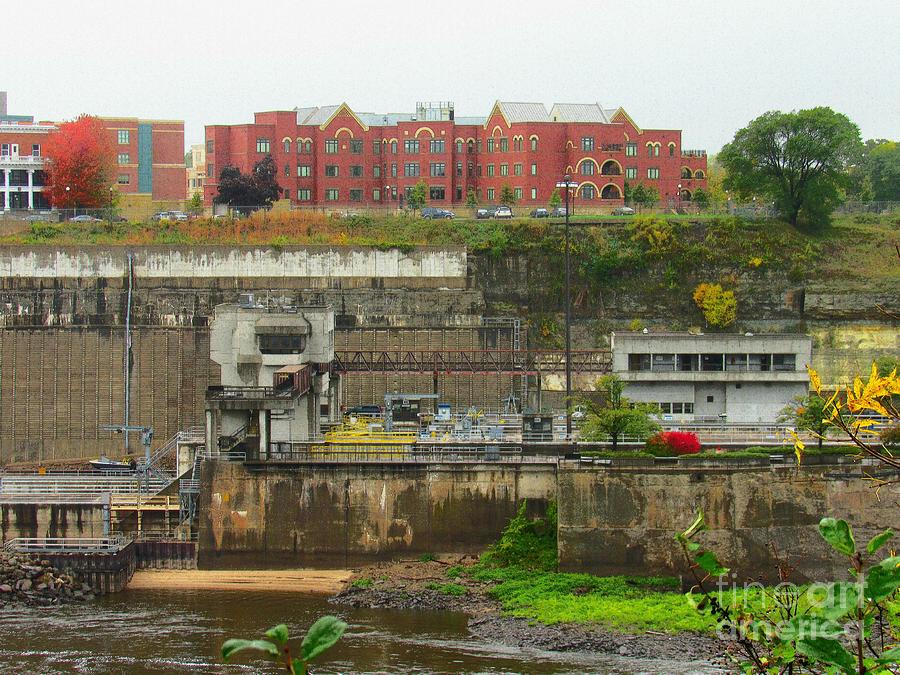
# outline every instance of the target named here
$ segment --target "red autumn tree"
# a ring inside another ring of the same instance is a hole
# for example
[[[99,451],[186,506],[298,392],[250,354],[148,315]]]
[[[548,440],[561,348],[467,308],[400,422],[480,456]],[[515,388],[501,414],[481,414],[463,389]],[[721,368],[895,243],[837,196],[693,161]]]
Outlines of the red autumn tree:
[[[49,196],[52,204],[58,208],[95,208],[110,205],[112,194],[110,189],[115,151],[111,135],[97,117],[82,115],[73,121],[62,123],[56,131],[50,134],[45,144],[45,154],[48,160],[47,179]]]

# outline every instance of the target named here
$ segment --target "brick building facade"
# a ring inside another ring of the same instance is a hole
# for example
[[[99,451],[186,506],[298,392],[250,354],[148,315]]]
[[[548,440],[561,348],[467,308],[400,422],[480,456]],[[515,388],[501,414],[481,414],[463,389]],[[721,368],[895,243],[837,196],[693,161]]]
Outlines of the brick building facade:
[[[418,103],[414,114],[355,113],[347,104],[256,113],[250,125],[207,125],[205,203],[210,205],[217,192],[217,178],[222,168],[230,164],[247,173],[255,163],[271,153],[278,167],[278,180],[284,196],[296,205],[325,206],[331,205],[402,206],[409,191],[420,180],[426,181],[430,205],[464,204],[471,190],[480,203],[500,203],[501,190],[506,186],[514,191],[519,206],[546,206],[559,179],[568,172],[580,185],[575,199],[584,206],[611,207],[623,204],[624,181],[656,186],[663,201],[689,201],[697,188],[706,188],[706,151],[683,149],[680,130],[641,129],[622,108],[605,110],[597,104],[555,104],[549,113],[543,104],[496,102],[487,118],[456,117],[452,102]]]
[[[150,194],[153,200],[181,200],[185,199],[184,156],[184,125],[182,121],[142,120],[135,118],[100,118],[112,138],[116,154],[112,182],[121,194]],[[41,209],[52,206],[44,195],[45,175],[44,147],[47,138],[58,129],[55,122],[34,123],[31,117],[8,115],[4,106],[0,111],[0,210]]]

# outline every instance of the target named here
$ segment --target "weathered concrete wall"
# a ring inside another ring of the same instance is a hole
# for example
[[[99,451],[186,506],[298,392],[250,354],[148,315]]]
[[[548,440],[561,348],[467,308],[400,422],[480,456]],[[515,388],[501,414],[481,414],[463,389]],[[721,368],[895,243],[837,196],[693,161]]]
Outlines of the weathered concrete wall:
[[[272,467],[254,470],[239,464],[209,463],[203,466],[200,512],[199,568],[317,565],[346,566],[372,560],[414,556],[422,553],[479,552],[495,540],[524,498],[535,513],[542,512],[556,491],[555,465],[383,465]]]
[[[13,504],[5,503],[0,505],[0,543],[19,537],[104,537],[102,505],[50,504]]]
[[[558,471],[559,550],[562,569],[607,574],[679,574],[687,571],[684,557],[673,536],[689,525],[698,507],[704,510],[710,531],[700,535],[703,543],[716,551],[721,561],[738,573],[740,581],[751,575],[771,579],[777,576],[770,548],[771,544],[796,569],[795,579],[824,579],[827,575],[842,574],[847,561],[833,554],[816,531],[819,520],[826,515],[845,519],[853,526],[857,542],[864,542],[877,533],[900,522],[900,484],[882,489],[877,500],[870,481],[850,477],[850,467],[806,467],[800,468],[723,468],[711,470],[662,469],[562,468]]]
[[[169,247],[92,247],[83,249],[64,247],[25,247],[13,246],[0,249],[0,277],[58,278],[81,278],[124,277],[127,273],[127,254],[134,253],[133,271],[136,276],[149,279],[237,277],[300,278],[362,277],[375,278],[437,277],[442,278],[463,277],[467,275],[466,249],[416,249],[408,253],[395,249],[384,250],[352,247],[287,247],[276,249],[264,247],[197,246]]]

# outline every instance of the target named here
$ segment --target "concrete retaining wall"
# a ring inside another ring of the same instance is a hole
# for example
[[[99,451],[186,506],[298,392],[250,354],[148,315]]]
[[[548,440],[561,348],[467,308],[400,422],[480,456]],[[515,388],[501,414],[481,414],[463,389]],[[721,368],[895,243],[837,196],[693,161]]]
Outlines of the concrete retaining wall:
[[[726,468],[697,470],[671,469],[560,468],[559,473],[559,550],[562,569],[603,574],[679,574],[687,571],[683,555],[673,536],[689,525],[698,507],[703,509],[711,531],[703,533],[699,540],[716,551],[723,563],[738,573],[740,580],[750,576],[777,580],[771,545],[796,569],[795,579],[823,580],[828,575],[843,574],[847,561],[833,554],[818,534],[817,523],[826,515],[846,519],[853,527],[857,542],[865,542],[875,534],[900,521],[900,484],[882,489],[877,499],[870,481],[850,475],[856,472],[850,467],[807,467],[799,468]]]
[[[103,522],[103,506],[99,504],[95,505],[59,504],[16,504],[2,503],[0,507],[0,543],[16,538],[49,538],[64,537],[77,538],[81,537],[92,538],[105,536]]]
[[[204,463],[202,478],[198,564],[199,568],[286,567],[306,565],[347,566],[373,560],[412,557],[425,553],[479,552],[496,539],[524,498],[535,513],[543,512],[556,490],[555,465],[383,465],[266,467],[255,471],[239,464]]]

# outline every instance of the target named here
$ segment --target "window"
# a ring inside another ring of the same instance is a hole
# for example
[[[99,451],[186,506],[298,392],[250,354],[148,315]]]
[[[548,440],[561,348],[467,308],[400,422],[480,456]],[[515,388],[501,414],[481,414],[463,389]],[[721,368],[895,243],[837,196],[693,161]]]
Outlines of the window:
[[[391,187],[391,199],[396,202],[398,194],[396,186]]]
[[[398,174],[397,163],[392,163],[391,166],[391,177],[396,178]]]
[[[297,193],[297,197],[298,201],[311,201],[311,189],[298,189]]]
[[[122,144],[126,145],[130,143],[130,134],[129,130],[117,130],[117,136],[118,144]]]
[[[396,140],[392,140],[390,144],[390,150],[391,154],[397,154],[398,148],[398,143]]]
[[[455,143],[456,149],[456,153],[458,154],[462,154],[463,150],[463,141],[459,138]]]
[[[495,189],[493,188],[488,188],[487,191],[487,197],[488,201],[493,201],[495,197]]]
[[[306,178],[311,176],[311,165],[297,165],[297,173],[298,177],[302,177]]]
[[[10,147],[8,143],[3,143],[0,147],[0,156],[9,156],[10,154]]]
[[[724,354],[702,354],[700,357],[701,371],[724,371]]]
[[[594,149],[594,137],[582,137],[581,142],[582,147],[582,151],[587,152],[592,152]]]
[[[504,137],[500,139],[500,152],[507,152],[508,150],[508,139]]]
[[[706,398],[707,403],[713,403],[714,401],[714,396],[712,395],[708,395]]]
[[[456,176],[458,177],[462,177],[463,173],[463,163],[461,162],[457,162],[456,165]]]
[[[445,200],[445,188],[441,186],[433,186],[429,188],[429,199],[434,200]]]
[[[206,153],[208,154],[212,154],[214,150],[214,140],[209,138],[206,142]]]
[[[362,154],[363,150],[363,141],[358,139],[350,141],[350,150],[351,154]]]
[[[628,371],[650,371],[650,354],[632,353],[628,355]]]
[[[270,151],[270,140],[267,138],[256,138],[256,153],[268,154]]]
[[[349,189],[349,200],[352,202],[361,202],[363,198],[363,189]]]
[[[537,173],[538,166],[536,163],[532,163],[531,166],[531,175],[536,177]]]
[[[290,154],[291,150],[291,143],[290,139],[284,139],[283,144],[283,152],[286,154]]]
[[[581,165],[581,174],[586,176],[590,176],[594,175],[595,166],[593,162],[589,161],[584,161]]]
[[[475,144],[473,140],[469,140],[468,142],[467,140],[467,154],[473,154],[475,148]]]
[[[626,179],[637,179],[637,167],[627,167],[625,173]]]
[[[659,144],[652,144],[647,146],[648,150],[648,156],[651,157],[655,156],[659,156],[659,151],[660,147]]]
[[[531,190],[531,198],[532,200],[536,200],[537,198],[537,188],[532,187]]]
[[[339,169],[338,165],[325,165],[325,177],[339,177]]]
[[[352,165],[349,169],[349,176],[356,178],[363,177],[363,166],[359,165]]]
[[[214,166],[212,163],[208,163],[210,164],[207,164],[207,171],[206,176],[209,177],[215,178],[214,170]]]
[[[695,354],[677,354],[677,371],[699,371],[699,356]]]
[[[796,371],[796,359],[795,354],[773,354],[772,357],[773,371]]]
[[[339,143],[337,139],[330,139],[325,141],[325,154],[337,154],[339,149]]]
[[[130,184],[130,174],[119,174],[117,178],[117,184],[122,185],[126,185]]]
[[[509,168],[508,164],[504,163],[503,163],[501,164],[500,165],[500,175],[503,176],[508,176],[509,174]]]
[[[482,165],[480,164],[477,165],[476,174],[479,177],[483,176],[482,175]]]
[[[298,142],[298,152],[302,152],[302,154],[312,154],[312,141],[305,141],[302,145],[302,151],[300,150],[301,146]]]
[[[489,138],[488,140],[487,138],[487,152],[489,153],[493,153],[494,151],[494,140],[493,138]]]
[[[372,197],[373,201],[377,202],[381,201],[381,190],[378,188],[374,188],[372,192]]]
[[[751,371],[756,371],[767,372],[771,370],[772,360],[770,354],[748,354],[749,358],[748,369]]]
[[[514,175],[518,176],[522,176],[523,174],[523,165],[520,163],[516,163],[514,166]]]
[[[657,168],[648,168],[647,171],[647,175],[648,179],[658,179],[659,177],[659,169]]]
[[[32,147],[32,156],[35,157],[40,157],[41,155],[41,148],[40,144],[33,144]]]
[[[652,366],[651,370],[663,372],[675,372],[675,354],[653,354],[652,359]]]
[[[637,143],[626,143],[625,150],[625,156],[637,156]]]
[[[445,163],[441,162],[442,163],[430,163],[430,175],[433,177],[441,177],[445,176]]]
[[[743,371],[747,370],[747,354],[725,354],[725,371]]]
[[[483,140],[479,139],[476,142],[476,149],[478,154],[480,154],[482,150],[482,141]]]
[[[514,151],[518,152],[523,150],[523,139],[521,138],[517,138],[515,139],[514,140]]]
[[[471,178],[474,174],[474,165],[472,162],[468,162],[467,167],[467,176]]]
[[[584,185],[581,190],[581,195],[583,199],[587,200],[591,200],[595,199],[596,195],[595,189],[593,185]]]
[[[495,174],[495,167],[493,164],[490,164],[486,165],[486,175],[489,177],[493,177]]]
[[[404,140],[404,149],[406,154],[419,154],[419,140]]]
[[[337,201],[339,197],[339,189],[326,189],[325,194],[325,201]]]
[[[523,197],[523,189],[520,187],[518,187],[514,189],[514,194],[517,201],[521,200]]]
[[[127,153],[118,153],[118,165],[125,165],[130,163],[130,155]]]
[[[462,187],[458,186],[456,188],[456,200],[461,202],[462,198]]]
[[[441,154],[445,152],[445,141],[442,139],[432,139],[429,144],[429,149],[430,153],[435,154]]]
[[[538,145],[538,140],[535,136],[530,139],[530,148],[532,152],[537,151]]]
[[[381,166],[376,164],[373,168],[373,177],[376,178],[380,178],[381,176]]]
[[[372,143],[372,150],[374,155],[380,155],[381,153],[382,145],[381,141],[375,139]]]
[[[404,163],[404,176],[409,177],[418,177],[420,174],[420,168],[418,163]]]
[[[675,145],[670,143],[668,147],[669,151],[669,155],[670,157],[674,157],[675,153]]]
[[[290,166],[287,164],[285,164],[283,169],[283,173],[285,177],[290,177],[291,173],[290,170]]]

